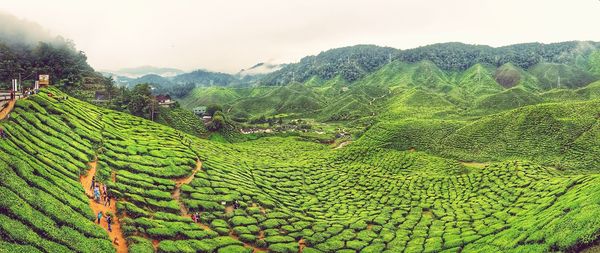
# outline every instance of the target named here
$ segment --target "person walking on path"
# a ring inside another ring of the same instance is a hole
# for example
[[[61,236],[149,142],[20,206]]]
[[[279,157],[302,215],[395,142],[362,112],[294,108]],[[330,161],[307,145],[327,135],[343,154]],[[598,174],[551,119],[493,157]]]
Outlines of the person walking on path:
[[[95,176],[92,176],[92,180],[90,188],[90,190],[94,190],[93,189],[95,185]]]
[[[102,211],[99,211],[97,215],[97,222],[99,225],[102,217]]]
[[[109,194],[107,191],[104,196],[105,200],[104,198],[104,206],[109,206],[110,208],[110,199]]]
[[[111,197],[110,193],[107,193],[106,196],[106,200],[107,200],[105,204],[109,207],[110,207],[111,203]]]
[[[108,227],[108,231],[111,232],[112,232],[112,226],[111,228],[112,222],[112,217],[111,215],[107,215],[106,222],[107,220]]]
[[[94,189],[94,196],[97,203],[100,203],[100,191],[98,187],[96,186]]]

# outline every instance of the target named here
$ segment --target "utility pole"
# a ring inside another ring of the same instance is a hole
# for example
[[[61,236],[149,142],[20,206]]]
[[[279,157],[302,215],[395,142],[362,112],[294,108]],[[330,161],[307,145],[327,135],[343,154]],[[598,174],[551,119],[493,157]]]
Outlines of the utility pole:
[[[154,121],[154,109],[155,111],[154,106],[154,99],[151,99],[151,120]]]

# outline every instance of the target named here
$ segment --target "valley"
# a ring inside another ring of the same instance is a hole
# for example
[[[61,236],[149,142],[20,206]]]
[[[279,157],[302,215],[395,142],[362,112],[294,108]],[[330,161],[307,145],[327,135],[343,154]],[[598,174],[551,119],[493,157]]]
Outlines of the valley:
[[[0,102],[0,252],[156,253],[197,252],[356,253],[387,252],[427,253],[508,252],[597,252],[600,239],[600,42],[584,41],[482,45],[448,42],[403,49],[366,44],[314,51],[314,45],[340,45],[322,41],[363,27],[359,24],[348,25],[351,29],[332,29],[303,41],[304,34],[333,21],[309,23],[299,18],[274,30],[285,35],[276,42],[295,41],[282,52],[265,45],[269,33],[247,32],[273,23],[274,11],[259,15],[240,7],[262,23],[249,29],[240,24],[227,26],[220,22],[251,22],[229,8],[212,21],[198,21],[214,13],[208,2],[190,9],[194,13],[170,4],[144,17],[136,15],[156,3],[149,1],[124,13],[128,21],[98,30],[96,22],[71,22],[60,29],[74,29],[85,46],[93,49],[89,59],[112,71],[96,71],[88,62],[88,54],[76,48],[74,41],[58,36],[54,38],[29,22],[0,13],[0,39],[0,88],[5,95]],[[120,9],[107,4],[96,18],[104,23],[119,18]],[[338,12],[358,20],[362,16],[340,7],[315,16],[331,17]],[[284,53],[293,56],[314,52],[293,62],[277,63]],[[411,40],[410,29],[399,29],[386,34],[402,34],[401,42]],[[385,22],[400,20],[410,12],[402,9]],[[59,11],[69,10],[68,5],[53,12],[51,18],[69,16]],[[247,63],[257,52],[264,60],[252,65]],[[386,23],[368,31],[367,36],[391,25]],[[213,71],[199,67],[199,63],[229,72]],[[186,26],[183,38],[170,34]],[[192,17],[195,23],[186,25],[180,20]],[[153,67],[146,64],[174,65],[178,67]],[[144,38],[133,44],[126,44],[127,39]],[[221,46],[229,49],[213,55]],[[142,62],[142,67],[123,67]],[[308,4],[312,13],[321,10]],[[323,36],[335,30],[336,36]]]

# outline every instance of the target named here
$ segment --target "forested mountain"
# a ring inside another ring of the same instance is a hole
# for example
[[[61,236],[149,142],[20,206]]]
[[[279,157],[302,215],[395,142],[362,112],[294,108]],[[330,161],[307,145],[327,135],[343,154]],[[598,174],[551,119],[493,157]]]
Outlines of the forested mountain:
[[[181,84],[184,83],[194,83],[200,86],[225,86],[234,82],[238,79],[229,74],[216,72],[212,72],[204,70],[197,70],[195,71],[175,76],[172,80],[175,83]]]
[[[34,79],[38,74],[49,74],[52,82],[61,82],[74,83],[80,81],[84,75],[88,75],[93,73],[93,69],[86,63],[87,57],[83,52],[77,50],[74,43],[61,37],[52,37],[43,29],[39,25],[27,22],[10,15],[0,13],[0,23],[4,24],[0,28],[0,84],[3,84],[5,88],[9,86],[12,79],[17,79],[20,73],[22,78]]]
[[[548,44],[536,43],[530,43],[518,44],[494,48],[489,46],[477,45],[471,45],[460,43],[443,43],[430,45],[401,51],[398,55],[397,59],[407,62],[417,62],[425,60],[431,61],[443,70],[464,70],[472,66],[477,63],[486,64],[498,67],[507,63],[511,63],[524,69],[527,69],[539,63],[553,63],[576,64],[580,57],[588,55],[599,47],[600,43],[588,41],[572,41]]]
[[[0,26],[0,83],[22,74],[29,81],[38,73],[50,73],[55,84],[3,108],[12,115],[0,120],[0,252],[159,252],[274,252],[278,253],[385,252],[535,252],[593,252],[599,248],[600,216],[600,52],[597,42],[530,43],[501,47],[445,43],[405,50],[367,45],[332,49],[264,75],[230,74],[200,70],[171,77],[152,74],[126,80],[124,87],[115,87],[113,79],[98,75],[69,41],[36,36],[43,33],[26,25],[14,31]],[[152,93],[171,94],[180,103],[162,104]],[[0,21],[13,22],[1,16]]]
[[[301,59],[299,63],[290,64],[277,71],[273,72],[262,79],[261,83],[268,85],[283,85],[292,82],[303,82],[315,76],[324,79],[330,79],[340,74],[346,81],[354,81],[368,73],[372,72],[383,65],[390,62],[398,53],[397,49],[372,45],[358,45],[356,46],[346,47],[333,49],[322,52],[315,56],[308,56]]]
[[[167,77],[185,73],[185,72],[179,69],[173,68],[160,67],[148,66],[142,66],[138,67],[128,68],[117,69],[119,70],[103,71],[104,72],[111,73],[115,75],[128,77],[131,78],[137,78],[146,75],[152,74]]]
[[[280,82],[291,89],[295,90],[296,95],[290,98],[284,93],[272,92],[271,85],[218,89],[196,88],[181,100],[184,107],[191,108],[215,103],[223,105],[232,113],[249,119],[285,114],[291,117],[310,117],[325,121],[352,120],[377,115],[387,110],[397,110],[405,107],[395,104],[400,100],[429,102],[421,105],[442,104],[468,114],[482,114],[517,108],[523,106],[555,101],[560,94],[565,94],[566,98],[577,98],[567,94],[577,89],[583,89],[588,85],[600,79],[598,43],[575,41],[551,44],[529,43],[496,48],[458,43],[443,43],[391,53],[390,49],[373,46],[358,46],[330,50],[315,56],[304,57],[299,63],[287,65],[280,70],[259,78],[259,84],[276,84],[271,81]],[[349,57],[359,59],[362,65],[359,77],[349,77],[344,67]],[[320,65],[332,67],[329,73],[326,68],[316,68]],[[385,60],[383,51],[393,57]]]
[[[392,48],[369,45],[362,45],[333,49],[321,53],[315,56],[309,56],[301,59],[298,63],[290,64],[280,70],[268,75],[260,81],[267,85],[283,85],[294,81],[303,82],[314,77],[327,80],[339,75],[348,82],[353,82],[387,64],[392,60],[397,60],[408,63],[417,63],[423,61],[430,61],[442,70],[449,71],[463,71],[479,63],[496,67],[509,63],[524,69],[528,69],[541,63],[567,64],[578,69],[591,70],[586,60],[592,53],[600,47],[600,43],[588,41],[572,41],[549,44],[535,43],[516,44],[497,48],[481,45],[472,45],[454,42],[429,45],[412,49],[400,50]],[[594,59],[598,58],[598,54],[593,54]]]

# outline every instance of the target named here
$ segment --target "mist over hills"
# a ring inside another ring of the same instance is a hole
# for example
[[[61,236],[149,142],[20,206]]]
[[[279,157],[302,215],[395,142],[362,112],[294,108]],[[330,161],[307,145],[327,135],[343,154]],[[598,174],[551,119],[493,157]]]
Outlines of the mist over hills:
[[[140,66],[138,67],[128,68],[124,68],[116,70],[102,70],[102,72],[109,74],[131,78],[137,78],[142,76],[151,74],[158,75],[165,77],[169,77],[185,73],[182,70],[174,68],[159,67],[149,66]]]
[[[153,74],[132,79],[126,79],[124,83],[131,85],[146,82],[162,85],[192,83],[196,86],[230,86],[242,87],[266,85],[271,86],[279,86],[297,82],[317,86],[337,80],[348,84],[360,83],[370,75],[387,68],[386,79],[398,78],[404,74],[423,76],[423,80],[414,80],[413,84],[421,84],[426,87],[443,86],[447,88],[459,82],[455,77],[477,66],[479,78],[485,75],[490,86],[509,88],[520,85],[529,90],[545,90],[564,87],[577,88],[597,80],[600,73],[597,67],[600,56],[598,52],[599,43],[587,41],[571,41],[551,44],[533,43],[519,44],[495,48],[481,45],[470,45],[456,42],[435,44],[412,49],[402,50],[372,45],[361,45],[327,50],[317,55],[304,57],[299,62],[282,65],[272,65],[261,63],[235,74],[219,73],[202,70],[161,78]],[[399,62],[404,66],[417,66],[406,68],[394,67],[395,62]],[[398,73],[406,70],[412,73]],[[257,69],[261,71],[251,72]]]
[[[0,119],[0,252],[219,252],[327,253],[332,252],[534,252],[578,252],[599,247],[600,218],[600,43],[575,41],[548,44],[528,43],[495,48],[461,43],[444,43],[403,50],[372,45],[360,45],[333,49],[286,64],[260,63],[234,74],[199,70],[187,73],[171,68],[141,67],[121,70],[126,76],[105,77],[88,65],[86,56],[69,40],[30,36],[27,32],[0,29],[0,84],[22,74],[30,88],[37,74],[50,73],[53,85],[3,108],[12,116]],[[156,94],[170,94],[178,103],[160,104]],[[27,25],[14,27],[40,34],[39,27]],[[0,15],[0,21],[13,22]],[[99,200],[101,187],[105,197]]]

